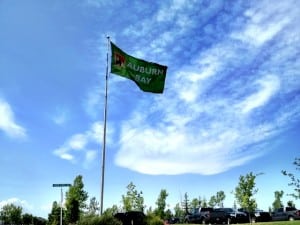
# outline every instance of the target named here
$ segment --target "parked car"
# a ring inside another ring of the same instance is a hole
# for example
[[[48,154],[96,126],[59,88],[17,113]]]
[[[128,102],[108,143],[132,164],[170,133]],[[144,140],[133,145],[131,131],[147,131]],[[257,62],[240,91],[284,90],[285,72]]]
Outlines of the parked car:
[[[214,210],[210,212],[207,218],[203,221],[202,222],[202,223],[209,224],[221,224],[226,223],[226,224],[230,223],[230,221],[226,212],[224,211],[218,210]]]
[[[227,222],[228,224],[233,223],[248,223],[249,221],[249,219],[246,213],[242,212],[239,211],[232,208],[218,208],[214,210],[217,211],[224,211],[226,214]]]
[[[296,220],[300,219],[300,210],[298,210],[294,207],[282,207],[277,209],[272,212],[272,220],[276,221],[281,220]]]
[[[267,222],[272,220],[272,218],[269,212],[264,211],[259,209],[256,209],[254,212],[250,213],[246,210],[242,208],[241,208],[237,210],[245,213],[246,213],[248,218],[249,218],[249,222]]]
[[[139,211],[130,211],[122,213],[117,213],[113,216],[122,222],[122,225],[145,225],[146,223],[145,218],[145,214],[143,212]]]
[[[175,224],[180,223],[180,219],[177,217],[173,217],[171,218],[166,221],[168,225],[169,224]]]
[[[209,213],[213,211],[213,208],[201,207],[200,208],[196,208],[189,214],[185,216],[184,222],[187,223],[204,223],[204,221],[206,221],[209,216]]]

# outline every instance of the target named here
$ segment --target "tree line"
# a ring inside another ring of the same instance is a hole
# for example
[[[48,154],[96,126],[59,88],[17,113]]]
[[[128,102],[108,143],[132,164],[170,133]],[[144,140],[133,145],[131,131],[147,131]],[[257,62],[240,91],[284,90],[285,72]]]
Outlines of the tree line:
[[[193,209],[199,207],[223,207],[223,203],[226,197],[224,191],[220,190],[208,200],[205,197],[201,199],[201,197],[190,199],[187,193],[184,194],[184,198],[182,202],[176,204],[172,212],[167,206],[167,198],[169,194],[166,189],[161,189],[159,194],[155,203],[155,208],[150,207],[146,209],[144,201],[143,192],[138,190],[132,181],[126,186],[127,190],[125,194],[121,196],[121,206],[114,205],[104,211],[103,215],[99,216],[99,204],[95,197],[89,198],[88,194],[84,189],[83,177],[78,175],[66,193],[65,205],[62,209],[63,221],[63,225],[72,224],[84,225],[95,224],[119,225],[121,223],[112,217],[114,214],[121,211],[125,212],[130,211],[141,211],[145,213],[148,219],[148,224],[163,224],[162,221],[175,217],[182,218]],[[0,224],[9,224],[60,225],[60,212],[61,208],[59,203],[54,201],[47,220],[27,214],[22,214],[22,207],[9,204],[3,206],[0,212]],[[258,191],[256,184],[256,178],[263,173],[257,174],[251,173],[239,176],[239,181],[233,192],[236,201],[234,203],[233,208],[237,208],[238,205],[245,210],[252,212],[257,208],[257,203],[255,199],[255,195]],[[296,199],[300,199],[300,181],[295,174],[282,170],[281,173],[291,179],[288,185],[294,187],[294,193],[287,194]],[[283,190],[274,192],[274,201],[269,209],[270,211],[284,206],[281,200],[284,194]],[[296,158],[293,164],[296,166],[296,170],[300,170],[300,158]],[[296,206],[291,200],[286,204],[289,206]]]

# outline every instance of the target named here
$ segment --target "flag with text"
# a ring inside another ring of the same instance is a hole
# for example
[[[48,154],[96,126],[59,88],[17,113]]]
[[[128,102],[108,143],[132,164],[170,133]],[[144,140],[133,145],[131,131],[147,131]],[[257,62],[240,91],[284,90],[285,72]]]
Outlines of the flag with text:
[[[113,73],[129,79],[135,82],[140,89],[146,92],[159,93],[163,93],[164,88],[167,69],[167,66],[160,65],[156,63],[150,62],[140,59],[131,56],[127,54],[119,48],[113,43],[111,41],[111,49],[112,53],[111,60],[111,73]]]

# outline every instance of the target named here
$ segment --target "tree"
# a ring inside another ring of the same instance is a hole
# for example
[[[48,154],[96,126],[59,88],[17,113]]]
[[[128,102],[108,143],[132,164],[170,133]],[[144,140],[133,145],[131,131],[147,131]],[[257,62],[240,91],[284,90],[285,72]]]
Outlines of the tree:
[[[90,202],[88,208],[88,213],[92,215],[95,215],[96,213],[99,209],[99,201],[98,203],[95,197],[92,197],[90,200]]]
[[[275,199],[272,205],[273,206],[273,210],[283,207],[283,205],[281,199],[284,193],[282,190],[280,191],[276,191],[274,192],[275,198]]]
[[[0,221],[1,219],[4,224],[21,224],[22,222],[22,208],[21,206],[17,206],[11,203],[12,204],[7,204],[2,207],[2,209],[0,213]]]
[[[239,183],[235,190],[234,194],[238,204],[243,208],[250,212],[252,212],[256,209],[257,205],[256,201],[253,196],[258,192],[258,189],[255,189],[255,185],[256,185],[255,181],[256,177],[261,174],[254,174],[251,172],[242,177],[242,174],[239,178]]]
[[[29,225],[33,224],[33,216],[31,214],[25,213],[24,215],[23,213],[22,220],[24,225]]]
[[[115,214],[119,211],[118,208],[118,206],[116,205],[114,205],[110,208],[106,208],[104,212],[103,211],[103,215],[106,215],[111,216]]]
[[[289,200],[287,203],[287,206],[290,207],[295,207],[295,203],[293,201]]]
[[[127,191],[126,195],[122,195],[123,208],[125,211],[129,211],[134,210],[143,211],[144,209],[144,199],[142,195],[143,194],[141,190],[140,192],[136,190],[136,187],[131,181],[127,187]]]
[[[175,215],[174,216],[178,218],[182,218],[184,215],[184,210],[181,209],[183,208],[181,208],[179,203],[177,203],[174,208],[174,211]]]
[[[295,198],[296,200],[300,198],[300,179],[296,177],[293,173],[288,173],[287,171],[283,170],[282,169],[282,174],[286,176],[290,177],[291,182],[287,185],[292,186],[294,186],[294,189],[295,193],[289,194],[291,196]],[[294,162],[292,163],[296,166],[296,170],[300,170],[300,158],[295,158]]]
[[[216,193],[216,203],[219,207],[223,207],[223,201],[224,201],[226,196],[224,192],[225,191],[220,191]]]
[[[185,193],[183,202],[182,203],[183,209],[186,215],[189,213],[190,204],[188,195],[189,194]]]
[[[86,209],[86,203],[85,203],[88,197],[88,193],[83,189],[84,187],[83,181],[81,175],[78,175],[74,180],[73,185],[69,187],[69,191],[66,194],[66,219],[68,223],[75,223],[79,220],[80,216],[80,211],[81,213],[85,207]]]
[[[205,197],[203,197],[203,200],[201,202],[201,207],[208,207],[208,205],[207,201]]]
[[[220,207],[223,207],[223,202],[226,196],[225,195],[224,191],[219,191],[215,194],[217,195],[211,196],[210,200],[208,204],[211,207],[215,207],[216,205]]]
[[[209,199],[208,205],[211,207],[215,207],[217,203],[216,202],[216,197],[215,196],[211,196],[210,201]]]
[[[60,223],[60,207],[59,205],[55,200],[52,205],[52,209],[50,214],[48,214],[48,223],[46,224],[51,225],[59,225]],[[63,213],[64,215],[64,211],[63,209]]]
[[[195,208],[200,207],[199,200],[200,199],[194,198],[193,198],[190,205],[191,205],[191,208]]]
[[[165,210],[166,206],[166,199],[168,195],[167,191],[165,190],[167,189],[162,189],[160,192],[160,193],[156,202],[157,207],[154,212],[158,216],[162,219],[167,219],[165,218],[166,216]]]

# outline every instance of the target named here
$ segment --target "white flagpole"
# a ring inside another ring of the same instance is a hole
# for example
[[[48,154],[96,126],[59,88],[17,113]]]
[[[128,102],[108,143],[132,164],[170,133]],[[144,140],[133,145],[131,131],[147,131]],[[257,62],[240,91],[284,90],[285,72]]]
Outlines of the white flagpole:
[[[105,86],[105,92],[104,111],[104,116],[103,135],[103,142],[102,155],[101,182],[100,204],[100,215],[104,214],[103,213],[103,203],[104,189],[104,185],[105,167],[105,160],[106,142],[106,130],[107,112],[107,105],[108,87],[108,65],[109,59],[108,61],[109,50],[110,38],[111,37],[107,36],[107,50],[106,67]]]

